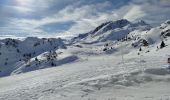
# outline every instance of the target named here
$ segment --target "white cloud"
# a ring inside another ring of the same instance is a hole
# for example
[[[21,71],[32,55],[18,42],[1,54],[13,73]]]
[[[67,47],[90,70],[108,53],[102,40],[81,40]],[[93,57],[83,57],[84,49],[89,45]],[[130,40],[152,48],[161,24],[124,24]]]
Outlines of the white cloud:
[[[168,19],[170,19],[170,13],[169,15],[170,9],[170,1],[168,0],[133,0],[131,4],[138,5],[141,7],[141,11],[145,12],[145,16],[141,18],[147,21],[153,25],[157,25],[163,22]]]
[[[34,19],[18,18],[11,18],[7,26],[3,27],[0,28],[2,33],[3,32],[10,32],[18,31],[18,32],[39,34],[41,35],[46,33],[40,27],[50,24],[55,23],[74,22],[74,24],[67,29],[62,33],[56,33],[56,35],[69,36],[90,31],[102,23],[107,21],[120,19],[124,18],[129,20],[131,21],[135,21],[139,19],[143,19],[149,22],[150,23],[154,23],[159,24],[160,22],[170,18],[169,11],[170,13],[170,4],[166,3],[160,2],[160,0],[133,0],[131,1],[125,5],[121,6],[118,8],[108,8],[115,5],[112,4],[112,3],[107,0],[104,2],[97,3],[93,3],[89,5],[79,5],[80,1],[77,2],[72,5],[68,5],[64,7],[58,11],[53,12],[54,8],[50,9],[55,4],[60,4],[60,3],[68,1],[68,0],[61,1],[62,0],[32,0],[32,3],[38,4],[38,6],[33,5],[27,6],[19,6],[13,7],[16,11],[24,13],[32,13],[32,12],[36,13],[38,17],[41,16],[41,18]],[[1,19],[7,17],[5,16],[9,16],[5,11],[1,10],[0,11],[0,12],[5,14],[7,15],[3,15],[2,14]],[[7,13],[12,13],[13,16],[13,10],[8,12]],[[69,2],[76,1],[78,0],[69,0],[69,1]],[[44,15],[38,15],[42,13],[44,13]],[[104,9],[107,8],[106,10]],[[47,12],[49,11],[50,13]]]
[[[21,29],[22,32],[39,33],[46,33],[42,30],[38,28],[40,27],[51,23],[56,23],[67,22],[71,21],[75,22],[75,26],[74,24],[70,29],[65,31],[62,35],[65,33],[66,33],[65,35],[69,36],[75,33],[77,34],[80,33],[89,31],[95,27],[100,23],[105,22],[103,21],[109,20],[109,16],[111,17],[112,15],[103,13],[97,11],[99,10],[98,8],[102,9],[110,5],[109,2],[106,2],[101,4],[101,3],[89,5],[87,5],[79,7],[72,6],[68,6],[62,10],[55,14],[51,16],[46,17],[38,20],[24,19],[18,19],[16,18],[12,20],[10,24],[12,28],[12,26],[14,26],[19,29]],[[114,17],[116,15],[114,14],[113,14]]]
[[[123,18],[126,19],[131,20],[129,21],[134,21],[145,16],[147,14],[142,10],[141,6],[137,5],[133,5],[135,6],[131,6],[133,7],[125,14]]]
[[[16,6],[12,6],[12,8],[17,10],[18,11],[22,13],[28,13],[33,12],[33,9],[28,8],[26,7]]]

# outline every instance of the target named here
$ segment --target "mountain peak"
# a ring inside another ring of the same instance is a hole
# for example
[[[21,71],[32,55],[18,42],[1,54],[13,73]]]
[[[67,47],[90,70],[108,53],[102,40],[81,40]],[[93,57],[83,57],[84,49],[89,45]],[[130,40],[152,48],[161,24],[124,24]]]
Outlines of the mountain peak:
[[[143,20],[139,20],[137,23],[141,25],[149,25]]]
[[[119,19],[121,20],[113,21],[109,21],[105,23],[103,23],[91,32],[93,33],[91,34],[99,33],[103,33],[101,32],[99,31],[105,31],[106,33],[109,29],[110,30],[118,28],[121,28],[131,23],[127,20],[125,19]]]
[[[130,22],[126,19],[122,19],[118,20],[112,23],[116,23],[117,25],[124,26],[128,24],[130,24]]]

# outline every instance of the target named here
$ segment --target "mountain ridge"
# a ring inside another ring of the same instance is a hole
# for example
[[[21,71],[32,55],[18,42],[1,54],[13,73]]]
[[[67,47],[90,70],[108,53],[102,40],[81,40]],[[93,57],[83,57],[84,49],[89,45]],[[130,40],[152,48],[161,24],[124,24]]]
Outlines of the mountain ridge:
[[[115,34],[114,33],[118,32],[118,31],[122,33],[127,33],[123,35],[116,39],[120,39],[122,38],[130,32],[137,29],[143,30],[142,31],[151,29],[152,27],[144,21],[142,20],[141,20],[137,22],[132,23],[125,19],[119,19],[121,20],[113,21],[109,21],[105,23],[103,23],[97,27],[93,30],[89,32],[84,34],[80,34],[80,35],[72,39],[72,42],[75,42],[76,40],[80,40],[88,38],[88,37],[93,37],[93,38],[99,36],[96,40],[92,41],[92,42],[96,43],[97,41],[101,41],[103,42],[109,40],[107,39],[111,40],[113,40],[113,39],[116,36],[110,36]],[[111,31],[108,37],[109,37],[114,37],[112,38],[110,38],[111,39],[108,38],[107,37],[106,35],[104,36],[103,34],[107,33],[105,34],[107,34],[108,31]],[[103,38],[101,37],[106,37],[105,39],[101,40],[103,39],[98,39],[101,38]],[[101,36],[100,36],[98,35],[102,35]],[[93,39],[91,38],[89,38],[91,39]],[[122,31],[124,32],[121,32]]]

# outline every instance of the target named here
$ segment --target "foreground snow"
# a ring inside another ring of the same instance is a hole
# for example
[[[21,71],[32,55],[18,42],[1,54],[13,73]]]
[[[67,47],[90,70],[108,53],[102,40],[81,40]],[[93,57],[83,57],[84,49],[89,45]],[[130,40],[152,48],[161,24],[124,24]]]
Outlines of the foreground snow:
[[[0,78],[0,100],[32,100],[36,99],[41,100],[170,100],[170,90],[169,86],[170,76],[170,71],[166,69],[166,63],[165,63],[168,52],[170,48],[167,47],[158,51],[155,51],[154,47],[150,49],[152,52],[144,54],[143,56],[138,56],[135,52],[124,55],[125,60],[124,65],[121,61],[121,56],[118,56],[118,54],[100,55],[86,56],[88,51],[84,52],[85,56],[81,51],[80,59],[76,61],[57,67],[39,70],[23,74],[16,75],[2,78]],[[70,51],[78,53],[80,49],[70,48]]]

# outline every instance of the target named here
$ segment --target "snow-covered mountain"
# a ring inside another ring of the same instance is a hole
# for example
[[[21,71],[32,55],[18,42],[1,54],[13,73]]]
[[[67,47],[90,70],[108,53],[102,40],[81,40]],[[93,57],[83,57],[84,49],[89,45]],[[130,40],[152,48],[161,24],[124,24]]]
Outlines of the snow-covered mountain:
[[[59,39],[51,38],[46,39],[46,38],[41,39],[34,37],[29,37],[22,40],[12,39],[8,38],[6,39],[0,40],[0,76],[4,76],[9,75],[14,71],[21,68],[21,66],[23,66],[25,67],[29,65],[31,58],[37,57],[37,56],[43,53],[48,52],[53,52],[58,49],[65,49],[66,47],[62,39],[58,38]],[[39,68],[32,68],[32,69],[25,71],[25,72],[37,69]],[[38,60],[37,58],[35,59]],[[39,62],[40,64],[40,61]]]
[[[151,45],[152,44],[156,44],[164,40],[168,37],[169,37],[170,31],[169,32],[170,26],[170,22],[168,19],[167,21],[163,23],[159,26],[154,28],[152,28],[148,31],[140,31],[136,30],[130,33],[127,37],[131,38],[132,39],[137,40],[134,42],[139,42],[145,40]]]
[[[132,47],[133,48],[138,48],[138,49],[143,46],[145,47],[152,46],[157,46],[158,49],[162,41],[166,41],[168,39],[166,38],[170,36],[170,21],[168,20],[163,23],[159,26],[157,27],[153,27],[145,22],[141,20],[137,22],[129,22],[129,21],[125,19],[121,19],[121,20],[107,22],[102,24],[90,32],[84,34],[80,34],[80,35],[72,39],[72,43],[75,44],[80,44],[78,43],[87,44],[98,44],[102,43],[106,46],[102,50],[111,52],[110,51],[110,50],[113,52],[117,51],[113,48],[117,48],[121,45],[124,44],[129,44],[128,46]],[[128,51],[131,52],[133,51]],[[124,46],[126,45],[122,45]]]
[[[151,28],[151,26],[143,21],[142,20],[134,23],[130,22],[129,21],[125,19],[121,19],[121,20],[114,21],[110,21],[102,24],[90,32],[84,34],[80,34],[79,36],[72,39],[73,42],[80,42],[91,43],[104,42],[109,40],[112,41],[121,39],[129,34],[130,32],[135,31],[143,31],[150,30]]]
[[[95,55],[102,54],[101,50],[107,53],[114,53],[119,52],[122,47],[126,47],[130,49],[124,54],[132,52],[137,49],[141,48],[141,46],[147,46],[154,45],[159,46],[162,40],[166,40],[166,38],[170,36],[170,21],[167,21],[159,26],[153,29],[150,25],[143,21],[140,21],[132,23],[125,19],[120,19],[122,20],[115,21],[111,21],[104,23],[97,27],[93,30],[92,31],[85,34],[81,34],[77,37],[73,38],[69,46],[68,45],[66,46],[62,39],[58,38],[59,39],[51,38],[42,38],[42,39],[34,37],[30,37],[20,40],[15,39],[11,39],[9,38],[0,40],[0,76],[7,76],[13,74],[17,74],[31,71],[49,67],[52,66],[57,66],[68,63],[72,62],[78,59],[79,54],[82,55],[97,54]],[[76,52],[76,50],[72,52],[71,53],[66,50],[64,54],[61,49],[65,49],[68,47],[74,48],[74,47],[78,48],[82,48],[86,50],[83,44],[88,44],[85,46],[87,46],[94,43],[94,48],[98,48],[99,52],[94,52],[92,53],[91,51],[87,52],[82,51],[80,52]],[[95,45],[100,45],[98,46]]]
[[[0,77],[7,76],[7,77],[0,78],[0,100],[170,100],[170,90],[169,86],[170,78],[170,72],[167,68],[167,58],[170,57],[170,21],[166,21],[159,26],[154,28],[142,21],[132,23],[127,20],[123,19],[114,22],[110,21],[102,24],[90,32],[86,33],[72,39],[71,42],[66,44],[62,39],[46,38],[42,39],[31,37],[22,40],[12,39],[6,39],[0,40]]]

